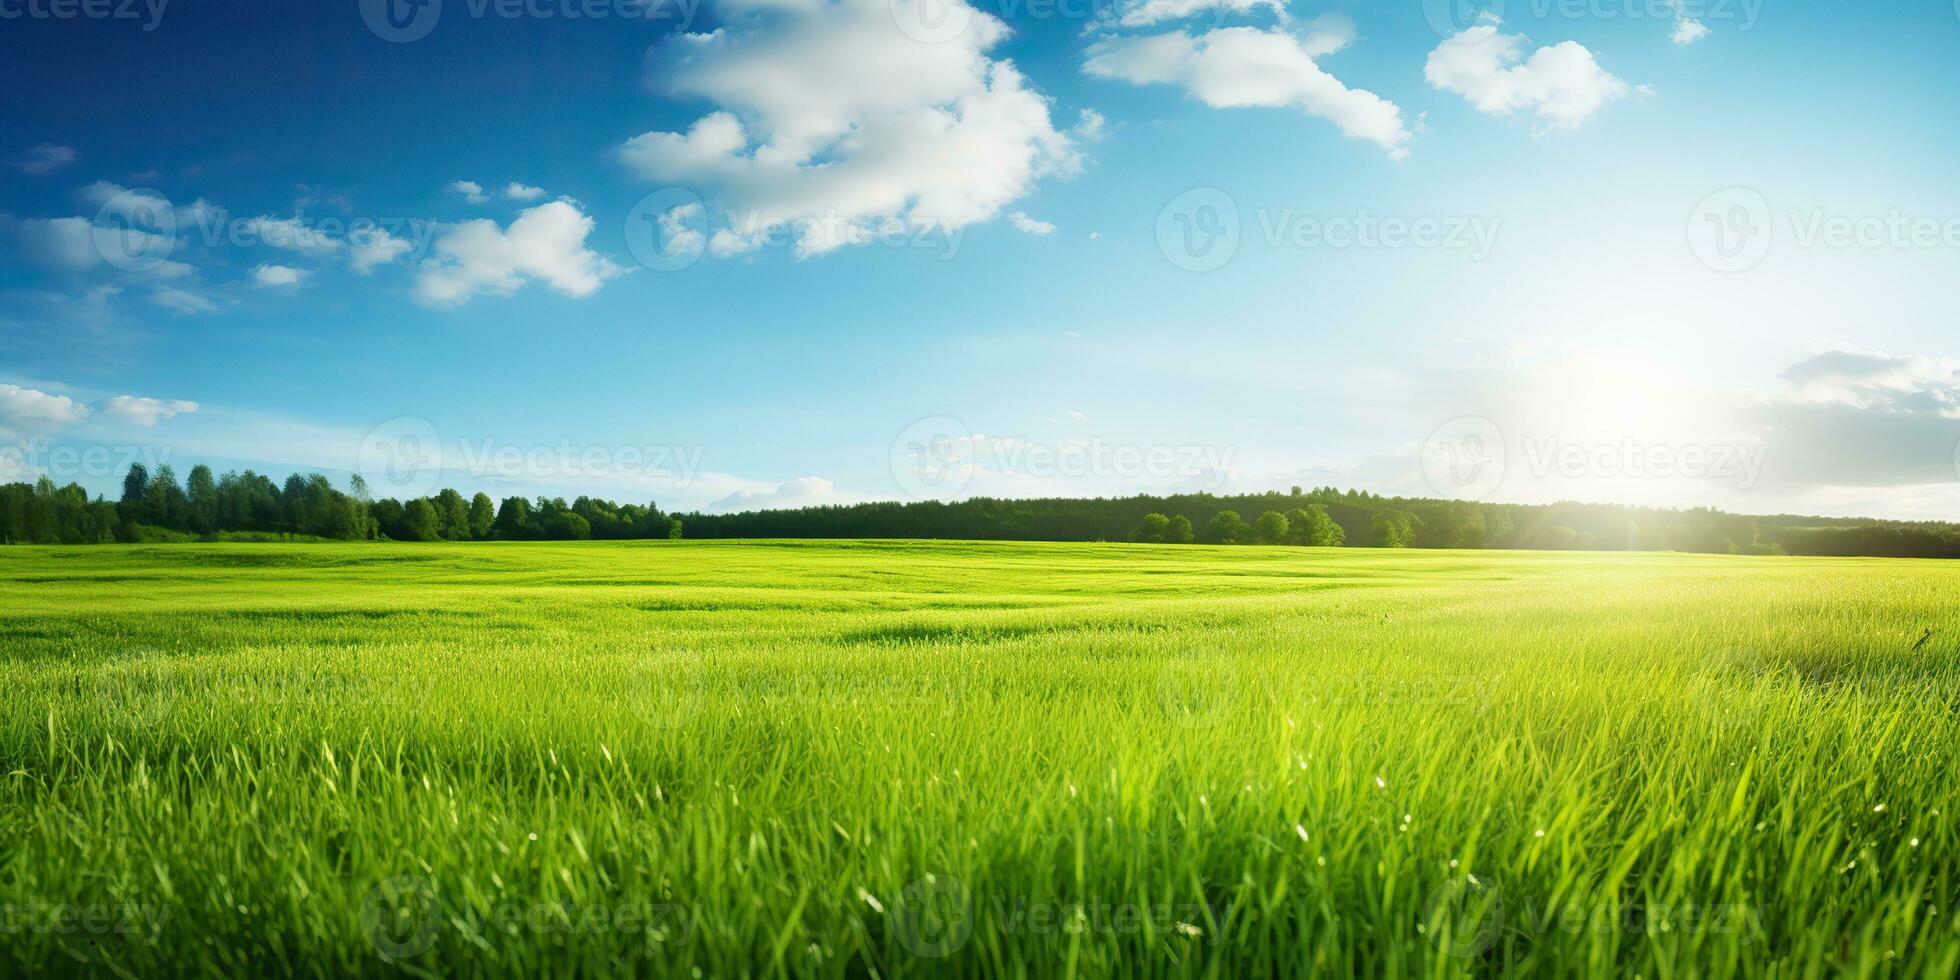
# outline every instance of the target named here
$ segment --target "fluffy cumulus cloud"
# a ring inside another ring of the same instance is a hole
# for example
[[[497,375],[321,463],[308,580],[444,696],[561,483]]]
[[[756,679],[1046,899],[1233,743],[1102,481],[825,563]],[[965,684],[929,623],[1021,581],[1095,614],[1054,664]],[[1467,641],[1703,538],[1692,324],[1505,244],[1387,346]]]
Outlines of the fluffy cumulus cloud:
[[[105,419],[149,427],[178,415],[196,412],[199,406],[196,402],[123,395],[107,398],[92,406],[69,397],[13,384],[0,384],[0,425],[10,430],[38,432],[78,423],[97,415]]]
[[[1707,36],[1710,32],[1706,25],[1687,11],[1682,0],[1669,0],[1675,18],[1671,34],[1672,41],[1678,46],[1686,46]]]
[[[44,176],[66,167],[77,159],[77,152],[71,147],[49,143],[42,143],[30,148],[11,162],[14,169],[32,176]]]
[[[839,490],[831,481],[818,477],[799,477],[784,482],[772,488],[765,487],[740,489],[710,504],[707,510],[718,513],[795,508],[857,502],[863,497]]]
[[[722,0],[720,30],[672,39],[655,52],[656,87],[677,96],[702,99],[716,107],[683,132],[647,132],[620,147],[622,161],[649,180],[700,191],[726,220],[709,243],[720,254],[747,251],[789,228],[799,256],[826,253],[851,242],[869,229],[901,226],[949,231],[995,218],[1044,176],[1073,173],[1080,165],[1074,137],[1052,123],[1049,104],[1011,63],[987,55],[1008,33],[1001,20],[953,0],[954,8],[915,18],[915,0]],[[944,24],[940,15],[952,16],[950,36],[921,39],[919,24]]]
[[[1461,95],[1480,112],[1503,116],[1530,109],[1544,129],[1577,127],[1607,102],[1623,97],[1633,90],[1627,83],[1603,69],[1585,46],[1569,41],[1539,48],[1526,57],[1527,38],[1519,34],[1503,34],[1497,21],[1487,21],[1473,26],[1442,42],[1428,57],[1424,75],[1434,88]]]
[[[1054,233],[1058,227],[1052,223],[1034,218],[1021,211],[1015,211],[1008,216],[1010,224],[1016,229],[1026,234],[1037,236],[1044,236]]]
[[[179,278],[193,273],[190,265],[167,257],[177,250],[176,238],[183,221],[200,219],[210,205],[201,199],[185,209],[174,208],[169,201],[148,192],[131,190],[110,182],[100,180],[77,191],[78,201],[96,210],[93,216],[24,219],[13,227],[28,259],[42,266],[66,272],[79,272],[117,265],[128,274],[154,280]]]
[[[365,226],[351,232],[349,236],[349,266],[358,275],[367,275],[380,266],[390,263],[410,250],[411,246],[409,242],[377,226]]]
[[[28,219],[21,222],[18,230],[29,257],[42,265],[63,270],[78,270],[92,268],[101,263],[102,259],[95,242],[95,227],[88,219],[79,216],[48,219]]]
[[[11,428],[30,429],[54,425],[65,425],[80,421],[89,415],[89,407],[70,398],[12,384],[0,384],[0,421]]]
[[[451,226],[434,242],[434,255],[419,265],[414,292],[419,300],[434,307],[462,305],[480,293],[507,297],[535,280],[564,295],[576,298],[591,295],[608,279],[624,272],[621,268],[585,245],[594,225],[593,219],[569,201],[560,200],[527,208],[505,228],[486,218]]]
[[[104,401],[98,406],[103,416],[144,427],[154,427],[158,422],[170,419],[182,414],[195,413],[199,407],[198,402],[182,400],[170,400],[133,396],[115,396]]]
[[[545,189],[535,186],[527,185],[517,182],[511,182],[504,189],[502,193],[506,199],[518,201],[532,201],[543,197],[546,193]]]
[[[307,271],[288,266],[272,264],[261,264],[253,270],[254,283],[262,287],[292,287],[302,282],[308,275]]]
[[[1960,482],[1960,361],[1840,350],[1822,353],[1795,364],[1782,374],[1789,389],[1754,405],[1751,412],[1765,430],[1769,475],[1796,485],[1847,486],[1905,486]]]
[[[1193,34],[1181,32],[1103,38],[1090,46],[1084,68],[1088,75],[1141,85],[1162,84],[1180,86],[1190,97],[1216,108],[1270,107],[1293,108],[1333,123],[1346,136],[1376,143],[1394,160],[1406,157],[1411,134],[1397,105],[1371,92],[1350,87],[1317,65],[1316,59],[1341,50],[1353,42],[1356,28],[1349,18],[1331,14],[1304,25],[1301,29],[1230,27]]]
[[[478,204],[487,202],[489,198],[480,184],[473,181],[459,180],[451,183],[447,189],[451,192],[463,197],[469,203]]]

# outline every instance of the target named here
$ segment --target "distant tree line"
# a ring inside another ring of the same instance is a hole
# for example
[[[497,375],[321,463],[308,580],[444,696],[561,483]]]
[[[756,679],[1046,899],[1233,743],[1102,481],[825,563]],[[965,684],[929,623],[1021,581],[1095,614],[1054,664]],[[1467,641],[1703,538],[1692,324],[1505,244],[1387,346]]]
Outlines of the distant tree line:
[[[58,487],[44,475],[37,483],[0,485],[0,543],[110,543],[218,537],[224,535],[292,535],[339,540],[465,541],[476,540],[570,540],[680,537],[680,522],[652,505],[622,504],[583,496],[568,504],[561,498],[506,498],[499,505],[482,492],[469,499],[450,489],[414,500],[373,499],[363,478],[355,474],[345,492],[334,488],[323,474],[291,475],[281,484],[250,470],[216,477],[206,465],[195,466],[181,485],[170,465],[160,466],[154,475],[138,463],[125,475],[120,500],[90,499],[79,484]]]
[[[359,475],[342,492],[320,474],[288,476],[282,484],[249,470],[217,476],[200,464],[181,485],[168,465],[153,474],[139,464],[126,475],[119,500],[91,499],[79,484],[57,487],[50,479],[0,486],[0,543],[99,543],[293,534],[324,539],[423,541],[651,539],[690,538],[892,538],[1286,545],[1332,547],[1582,550],[1960,558],[1960,525],[1795,516],[1746,517],[1703,508],[1677,510],[1574,503],[1519,505],[1392,497],[1328,487],[1232,496],[1201,494],[1117,498],[973,499],[955,502],[888,502],[723,514],[664,515],[654,504],[619,504],[596,498],[464,497],[453,489],[407,501],[373,498]]]
[[[1708,509],[1660,509],[1577,503],[1520,505],[1381,496],[1363,491],[1293,487],[1291,491],[1227,496],[1192,494],[1114,498],[972,499],[955,502],[885,502],[726,514],[685,514],[689,538],[920,538],[1228,544],[1289,544],[1315,546],[1702,552],[1728,554],[1866,555],[1892,557],[1960,558],[1960,525],[1792,516],[1746,517]]]

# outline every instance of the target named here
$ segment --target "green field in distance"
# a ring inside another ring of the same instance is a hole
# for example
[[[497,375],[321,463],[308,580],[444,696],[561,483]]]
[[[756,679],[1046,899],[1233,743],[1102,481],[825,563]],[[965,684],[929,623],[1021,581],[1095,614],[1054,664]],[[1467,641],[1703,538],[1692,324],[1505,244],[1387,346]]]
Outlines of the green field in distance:
[[[0,550],[0,973],[824,976],[1721,975],[1849,973],[1947,977],[1960,970],[1960,603],[1960,566],[1925,561],[1017,543],[660,542],[437,545],[208,545]]]

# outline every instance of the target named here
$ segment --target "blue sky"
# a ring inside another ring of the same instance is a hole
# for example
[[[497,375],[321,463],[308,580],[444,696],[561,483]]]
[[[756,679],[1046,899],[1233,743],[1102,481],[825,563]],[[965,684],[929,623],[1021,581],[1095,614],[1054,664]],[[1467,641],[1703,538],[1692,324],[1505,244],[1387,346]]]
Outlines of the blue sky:
[[[592,493],[692,510],[925,496],[1260,489],[1300,483],[1520,501],[1567,499],[1960,519],[1960,392],[1951,283],[1960,267],[1960,137],[1950,124],[1960,80],[1960,15],[1947,0],[1879,5],[1641,0],[1266,4],[1232,0],[704,2],[434,0],[389,22],[380,3],[168,3],[98,20],[42,1],[0,1],[0,476],[50,475],[111,493],[127,458],[371,476],[384,491],[419,492],[436,482],[498,493]]]

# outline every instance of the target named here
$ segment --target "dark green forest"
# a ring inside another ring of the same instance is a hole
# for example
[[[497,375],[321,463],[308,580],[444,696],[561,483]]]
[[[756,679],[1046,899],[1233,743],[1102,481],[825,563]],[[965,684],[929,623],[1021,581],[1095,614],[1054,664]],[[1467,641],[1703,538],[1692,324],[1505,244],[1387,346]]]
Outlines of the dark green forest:
[[[665,514],[654,504],[620,504],[596,498],[465,497],[452,489],[414,500],[374,499],[358,475],[342,491],[320,474],[294,474],[279,482],[249,470],[217,476],[206,466],[195,466],[181,484],[169,465],[152,474],[140,465],[131,468],[118,499],[90,498],[78,484],[59,487],[49,480],[0,486],[0,543],[114,543],[266,538],[413,541],[792,538],[893,538],[1290,545],[1317,546],[1692,552],[1730,554],[1960,558],[1960,524],[1791,516],[1741,516],[1708,509],[1655,509],[1579,503],[1520,505],[1393,497],[1329,487],[1232,496],[1196,494],[1115,498],[972,499],[955,502],[888,502],[723,514]]]

